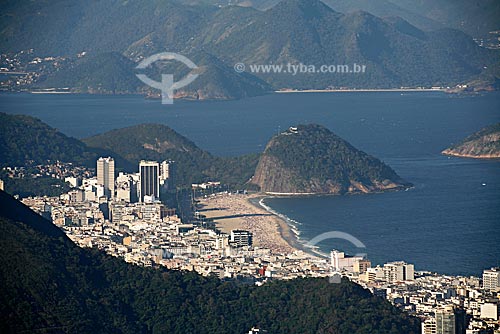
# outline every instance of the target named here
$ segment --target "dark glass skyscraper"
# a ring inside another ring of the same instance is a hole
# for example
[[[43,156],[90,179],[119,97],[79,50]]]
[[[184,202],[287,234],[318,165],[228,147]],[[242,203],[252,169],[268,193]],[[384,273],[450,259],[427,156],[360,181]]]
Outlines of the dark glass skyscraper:
[[[140,179],[140,201],[144,203],[144,196],[153,196],[158,199],[160,194],[159,187],[160,180],[159,169],[159,163],[155,161],[146,161],[142,160],[139,165]]]

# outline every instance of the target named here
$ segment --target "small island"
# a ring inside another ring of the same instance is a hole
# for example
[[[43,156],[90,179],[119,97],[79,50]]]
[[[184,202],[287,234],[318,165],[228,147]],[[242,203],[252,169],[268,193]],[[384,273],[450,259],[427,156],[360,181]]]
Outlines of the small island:
[[[496,123],[485,128],[467,137],[460,143],[452,146],[442,151],[442,154],[449,156],[482,159],[496,159],[500,158],[500,123]]]
[[[359,150],[321,125],[299,125],[277,135],[272,138],[261,156],[254,175],[250,182],[258,186],[262,192],[277,195],[302,195],[368,193],[404,189],[413,186],[396,174],[393,170],[378,159]]]

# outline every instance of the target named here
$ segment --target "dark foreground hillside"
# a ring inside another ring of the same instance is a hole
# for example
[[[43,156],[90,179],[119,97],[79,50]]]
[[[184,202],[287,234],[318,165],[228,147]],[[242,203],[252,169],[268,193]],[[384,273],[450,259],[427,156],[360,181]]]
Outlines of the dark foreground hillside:
[[[327,279],[304,279],[274,282],[261,287],[238,285],[232,282],[222,282],[214,278],[204,278],[194,273],[143,268],[127,264],[122,260],[105,255],[95,250],[82,249],[73,244],[60,230],[5,193],[0,191],[0,279],[2,283],[0,289],[0,333],[24,332],[55,333],[228,333],[247,333],[252,326],[259,326],[271,333],[419,333],[418,321],[402,313],[387,302],[372,295],[357,285],[344,280],[341,284],[329,284]]]

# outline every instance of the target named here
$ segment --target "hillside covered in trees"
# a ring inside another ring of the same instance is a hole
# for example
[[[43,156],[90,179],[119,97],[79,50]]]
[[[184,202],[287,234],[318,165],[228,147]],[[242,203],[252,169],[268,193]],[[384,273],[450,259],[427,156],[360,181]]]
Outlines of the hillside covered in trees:
[[[250,182],[258,185],[263,192],[287,194],[340,194],[361,192],[365,193],[389,190],[399,190],[412,186],[394,172],[391,168],[376,158],[358,150],[323,126],[314,125],[299,125],[273,137],[270,141],[261,157],[254,176]]]
[[[24,166],[27,161],[32,161],[36,164],[43,164],[49,160],[67,162],[94,168],[98,157],[103,156],[112,156],[115,160],[117,169],[135,173],[138,169],[138,164],[141,159],[162,161],[171,159],[177,163],[177,171],[176,182],[179,187],[189,186],[193,183],[217,180],[233,187],[241,187],[248,181],[253,174],[258,161],[258,154],[252,154],[239,157],[217,157],[199,148],[191,141],[167,126],[158,124],[143,124],[121,129],[113,130],[81,141],[67,136],[34,117],[22,115],[15,115],[0,113],[0,166]],[[6,179],[9,188],[21,192],[26,193],[27,188],[36,186],[36,182],[15,181]],[[50,186],[45,179],[40,185]],[[54,180],[53,184],[61,184]]]

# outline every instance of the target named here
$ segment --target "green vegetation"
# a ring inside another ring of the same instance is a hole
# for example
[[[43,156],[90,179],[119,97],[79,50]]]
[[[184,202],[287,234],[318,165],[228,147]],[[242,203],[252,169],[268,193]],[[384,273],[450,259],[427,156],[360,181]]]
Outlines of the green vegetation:
[[[10,165],[11,166],[22,166],[28,160],[32,160],[36,163],[45,163],[47,160],[74,161],[84,162],[86,154],[86,146],[76,139],[68,137],[47,125],[38,119],[29,116],[21,115],[11,115],[0,112],[0,166]]]
[[[38,119],[30,116],[22,115],[13,115],[0,112],[0,167],[9,166],[24,166],[27,161],[31,161],[36,164],[45,164],[48,160],[53,161],[60,160],[58,161],[69,162],[89,167],[95,167],[96,161],[99,156],[105,156],[112,155],[115,159],[120,168],[131,169],[130,163],[115,153],[100,149],[89,148],[82,142],[74,138],[65,135]]]
[[[4,181],[4,188],[7,193],[11,194],[18,195],[22,198],[33,196],[58,196],[69,191],[70,190],[70,186],[62,180],[49,177],[27,178],[9,178],[4,177],[0,178]]]
[[[176,162],[176,186],[189,188],[191,184],[209,181],[219,181],[233,189],[254,188],[257,184],[263,191],[280,192],[314,192],[324,193],[367,192],[401,188],[410,185],[405,182],[390,168],[377,159],[355,149],[349,144],[323,127],[316,125],[300,126],[298,134],[281,135],[273,138],[268,145],[262,157],[258,154],[251,154],[237,157],[217,157],[199,148],[191,141],[165,125],[153,124],[143,124],[121,129],[114,130],[79,141],[65,136],[37,119],[27,116],[15,116],[0,113],[1,127],[5,130],[0,133],[0,143],[5,143],[0,160],[2,166],[23,166],[27,160],[32,160],[36,163],[44,163],[48,160],[57,160],[94,167],[96,159],[100,156],[111,156],[115,158],[117,168],[130,172],[137,172],[139,160],[172,160]],[[61,184],[50,180],[21,179],[9,180],[7,189],[12,193],[23,194],[56,194],[64,189]],[[36,190],[28,190],[32,186],[36,186]],[[253,177],[251,183],[247,182]]]
[[[291,129],[286,132],[272,138],[265,150],[261,158],[252,182],[258,184],[263,191],[289,193],[340,193],[361,191],[366,192],[402,188],[410,185],[402,180],[392,169],[377,159],[357,149],[327,129],[319,125],[300,125],[295,129]]]
[[[2,282],[0,289],[1,332],[84,333],[195,333],[199,334],[246,333],[253,326],[259,326],[273,334],[344,333],[416,334],[420,332],[419,321],[403,313],[383,299],[374,296],[359,286],[345,280],[340,284],[329,284],[327,279],[298,279],[290,281],[275,281],[262,287],[239,285],[233,282],[223,282],[215,278],[204,278],[194,273],[137,267],[93,249],[82,249],[73,244],[59,229],[0,190],[0,278]]]
[[[79,141],[65,136],[37,119],[27,116],[15,116],[0,113],[1,127],[5,130],[0,133],[0,143],[5,143],[0,160],[2,166],[23,166],[27,160],[32,160],[36,163],[44,163],[48,160],[58,160],[94,167],[97,157],[107,155],[115,157],[117,168],[132,172],[137,171],[139,161],[143,159],[156,161],[173,160],[177,164],[176,184],[180,187],[190,187],[191,184],[209,181],[219,181],[236,189],[258,186],[264,191],[279,192],[301,192],[340,193],[361,191],[366,192],[400,188],[408,186],[393,170],[375,158],[357,150],[325,128],[315,125],[299,126],[299,134],[280,135],[271,140],[262,157],[257,154],[223,158],[214,156],[198,147],[191,141],[165,125],[153,124],[143,124],[121,129],[114,130]],[[8,181],[8,190],[13,193],[22,194],[57,194],[64,189],[61,184],[50,180],[21,179]],[[36,186],[36,190],[28,190],[32,186]]]
[[[256,154],[225,158],[217,157],[197,147],[193,142],[166,126],[155,124],[144,124],[122,129],[115,130],[80,141],[66,136],[39,120],[29,116],[0,113],[0,144],[3,148],[0,152],[0,166],[23,166],[30,160],[41,164],[57,160],[95,168],[96,161],[99,156],[112,156],[115,160],[118,169],[133,172],[138,171],[138,164],[141,159],[161,161],[166,160],[174,160],[177,164],[176,184],[181,187],[201,182],[218,180],[234,188],[241,188],[252,176],[260,156]],[[9,179],[7,183],[9,192],[19,194],[56,194],[62,189],[60,182],[48,179]],[[28,190],[32,186],[37,186],[36,189]]]
[[[496,0],[483,0],[479,1],[463,0],[444,0],[440,1],[428,0],[345,0],[324,0],[323,2],[337,12],[348,13],[362,10],[380,17],[400,17],[415,26],[425,31],[440,29],[444,27],[448,27],[460,30],[474,37],[485,36],[488,32],[499,29],[500,5]],[[230,3],[245,6],[251,6],[260,10],[266,10],[276,5],[280,0],[237,0]],[[201,4],[226,5],[226,2],[219,0],[181,0],[180,3],[189,4]]]
[[[262,74],[257,75],[277,88],[282,87],[305,88],[324,88],[329,86],[370,88],[433,85],[452,85],[478,74],[482,68],[482,63],[490,64],[494,62],[496,52],[480,48],[470,37],[459,31],[447,30],[424,32],[408,24],[403,25],[397,20],[379,18],[364,12],[356,12],[344,15],[335,12],[319,1],[311,0],[285,0],[269,10],[256,16],[254,20],[230,34],[213,45],[207,45],[206,49],[219,56],[224,55],[234,61],[238,60],[248,64],[293,63],[313,64],[318,67],[322,64],[366,64],[367,72],[362,74],[323,74],[319,73],[290,75],[284,74]],[[465,62],[471,65],[464,67]]]

